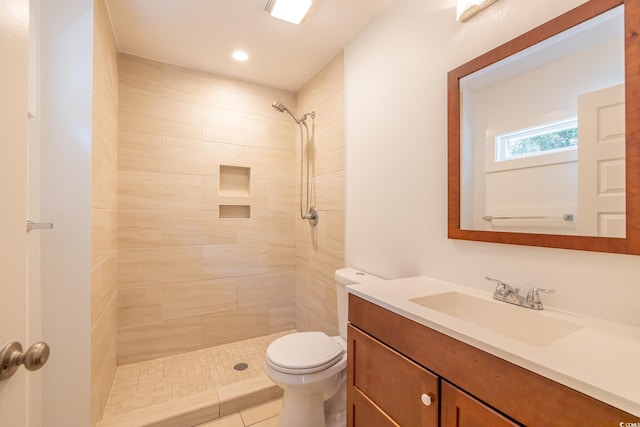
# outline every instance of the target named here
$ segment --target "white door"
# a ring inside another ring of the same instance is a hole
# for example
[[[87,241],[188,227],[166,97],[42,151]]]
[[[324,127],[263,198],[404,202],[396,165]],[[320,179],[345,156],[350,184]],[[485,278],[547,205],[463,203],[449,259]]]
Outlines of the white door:
[[[28,43],[36,40],[29,31],[38,26],[30,26],[29,0],[0,0],[0,53],[2,60],[0,75],[0,158],[0,352],[9,342],[17,342],[26,350],[35,339],[41,337],[41,309],[39,303],[40,282],[39,267],[39,235],[35,233],[27,234],[26,220],[31,214],[33,219],[38,219],[39,203],[39,124],[31,113],[35,113],[37,93],[37,45]],[[10,378],[0,379],[0,426],[41,426],[41,373],[28,373],[22,365]],[[5,372],[4,365],[0,365],[0,375]]]
[[[29,5],[28,0],[0,0],[0,109],[0,297],[0,347],[11,341],[17,341],[25,345],[27,336],[27,261],[26,229],[27,189],[27,153],[28,131],[27,105],[28,93],[28,51]],[[27,372],[22,368],[10,379],[0,381],[0,426],[25,426],[27,421]]]
[[[613,237],[626,237],[625,174],[625,100],[624,96],[625,86],[623,84],[582,95],[578,98],[579,149],[577,232],[582,235]]]

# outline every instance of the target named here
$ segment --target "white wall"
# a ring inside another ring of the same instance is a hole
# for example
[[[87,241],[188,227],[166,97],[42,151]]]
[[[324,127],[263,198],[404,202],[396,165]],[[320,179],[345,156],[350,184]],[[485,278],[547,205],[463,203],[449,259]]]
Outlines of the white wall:
[[[41,233],[43,338],[51,346],[51,356],[43,371],[43,424],[47,426],[84,427],[90,425],[90,342],[91,192],[91,129],[93,42],[93,0],[41,0],[41,118],[41,221],[54,223],[54,228]]]
[[[534,286],[556,289],[556,294],[543,297],[547,305],[624,322],[640,326],[640,257],[633,256],[451,240],[447,239],[447,71],[580,4],[583,0],[541,0],[534,2],[502,0],[463,25],[455,21],[455,0],[406,0],[369,28],[345,49],[347,152],[346,181],[346,264],[388,278],[422,274],[489,290],[494,286],[483,279],[485,275],[501,278],[523,288]]]

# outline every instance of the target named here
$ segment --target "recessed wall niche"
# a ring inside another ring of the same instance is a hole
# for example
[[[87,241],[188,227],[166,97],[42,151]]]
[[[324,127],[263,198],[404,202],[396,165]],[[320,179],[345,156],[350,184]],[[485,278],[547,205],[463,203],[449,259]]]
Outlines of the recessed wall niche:
[[[250,196],[251,189],[250,182],[250,168],[234,166],[220,165],[219,184],[219,195],[227,197],[246,197]]]
[[[250,218],[250,211],[251,209],[249,205],[219,205],[219,218]]]
[[[219,182],[219,196],[224,197],[247,198],[251,195],[251,172],[249,167],[244,167],[224,165],[220,165]],[[239,199],[240,203],[226,204],[220,204],[218,210],[219,214],[219,218],[250,218],[251,206],[248,204],[242,204]]]

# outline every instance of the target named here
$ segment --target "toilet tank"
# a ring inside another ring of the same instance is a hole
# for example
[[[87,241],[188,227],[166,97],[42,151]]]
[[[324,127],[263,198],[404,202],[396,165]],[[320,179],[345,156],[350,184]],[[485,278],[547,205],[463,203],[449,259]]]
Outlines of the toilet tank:
[[[352,268],[343,268],[336,270],[335,275],[337,299],[338,323],[340,336],[346,340],[348,317],[348,293],[345,286],[384,280],[383,279],[365,272]]]

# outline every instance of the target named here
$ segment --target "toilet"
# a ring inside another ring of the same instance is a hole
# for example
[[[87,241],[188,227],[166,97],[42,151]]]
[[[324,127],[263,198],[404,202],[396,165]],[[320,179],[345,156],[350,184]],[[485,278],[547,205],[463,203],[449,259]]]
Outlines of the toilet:
[[[280,427],[337,427],[346,425],[346,388],[347,344],[346,340],[348,305],[348,294],[345,286],[356,284],[383,280],[379,278],[351,268],[344,268],[336,271],[335,275],[336,283],[339,335],[331,337],[321,332],[302,332],[290,334],[277,339],[270,344],[266,351],[266,371],[271,380],[284,390],[280,422]]]

